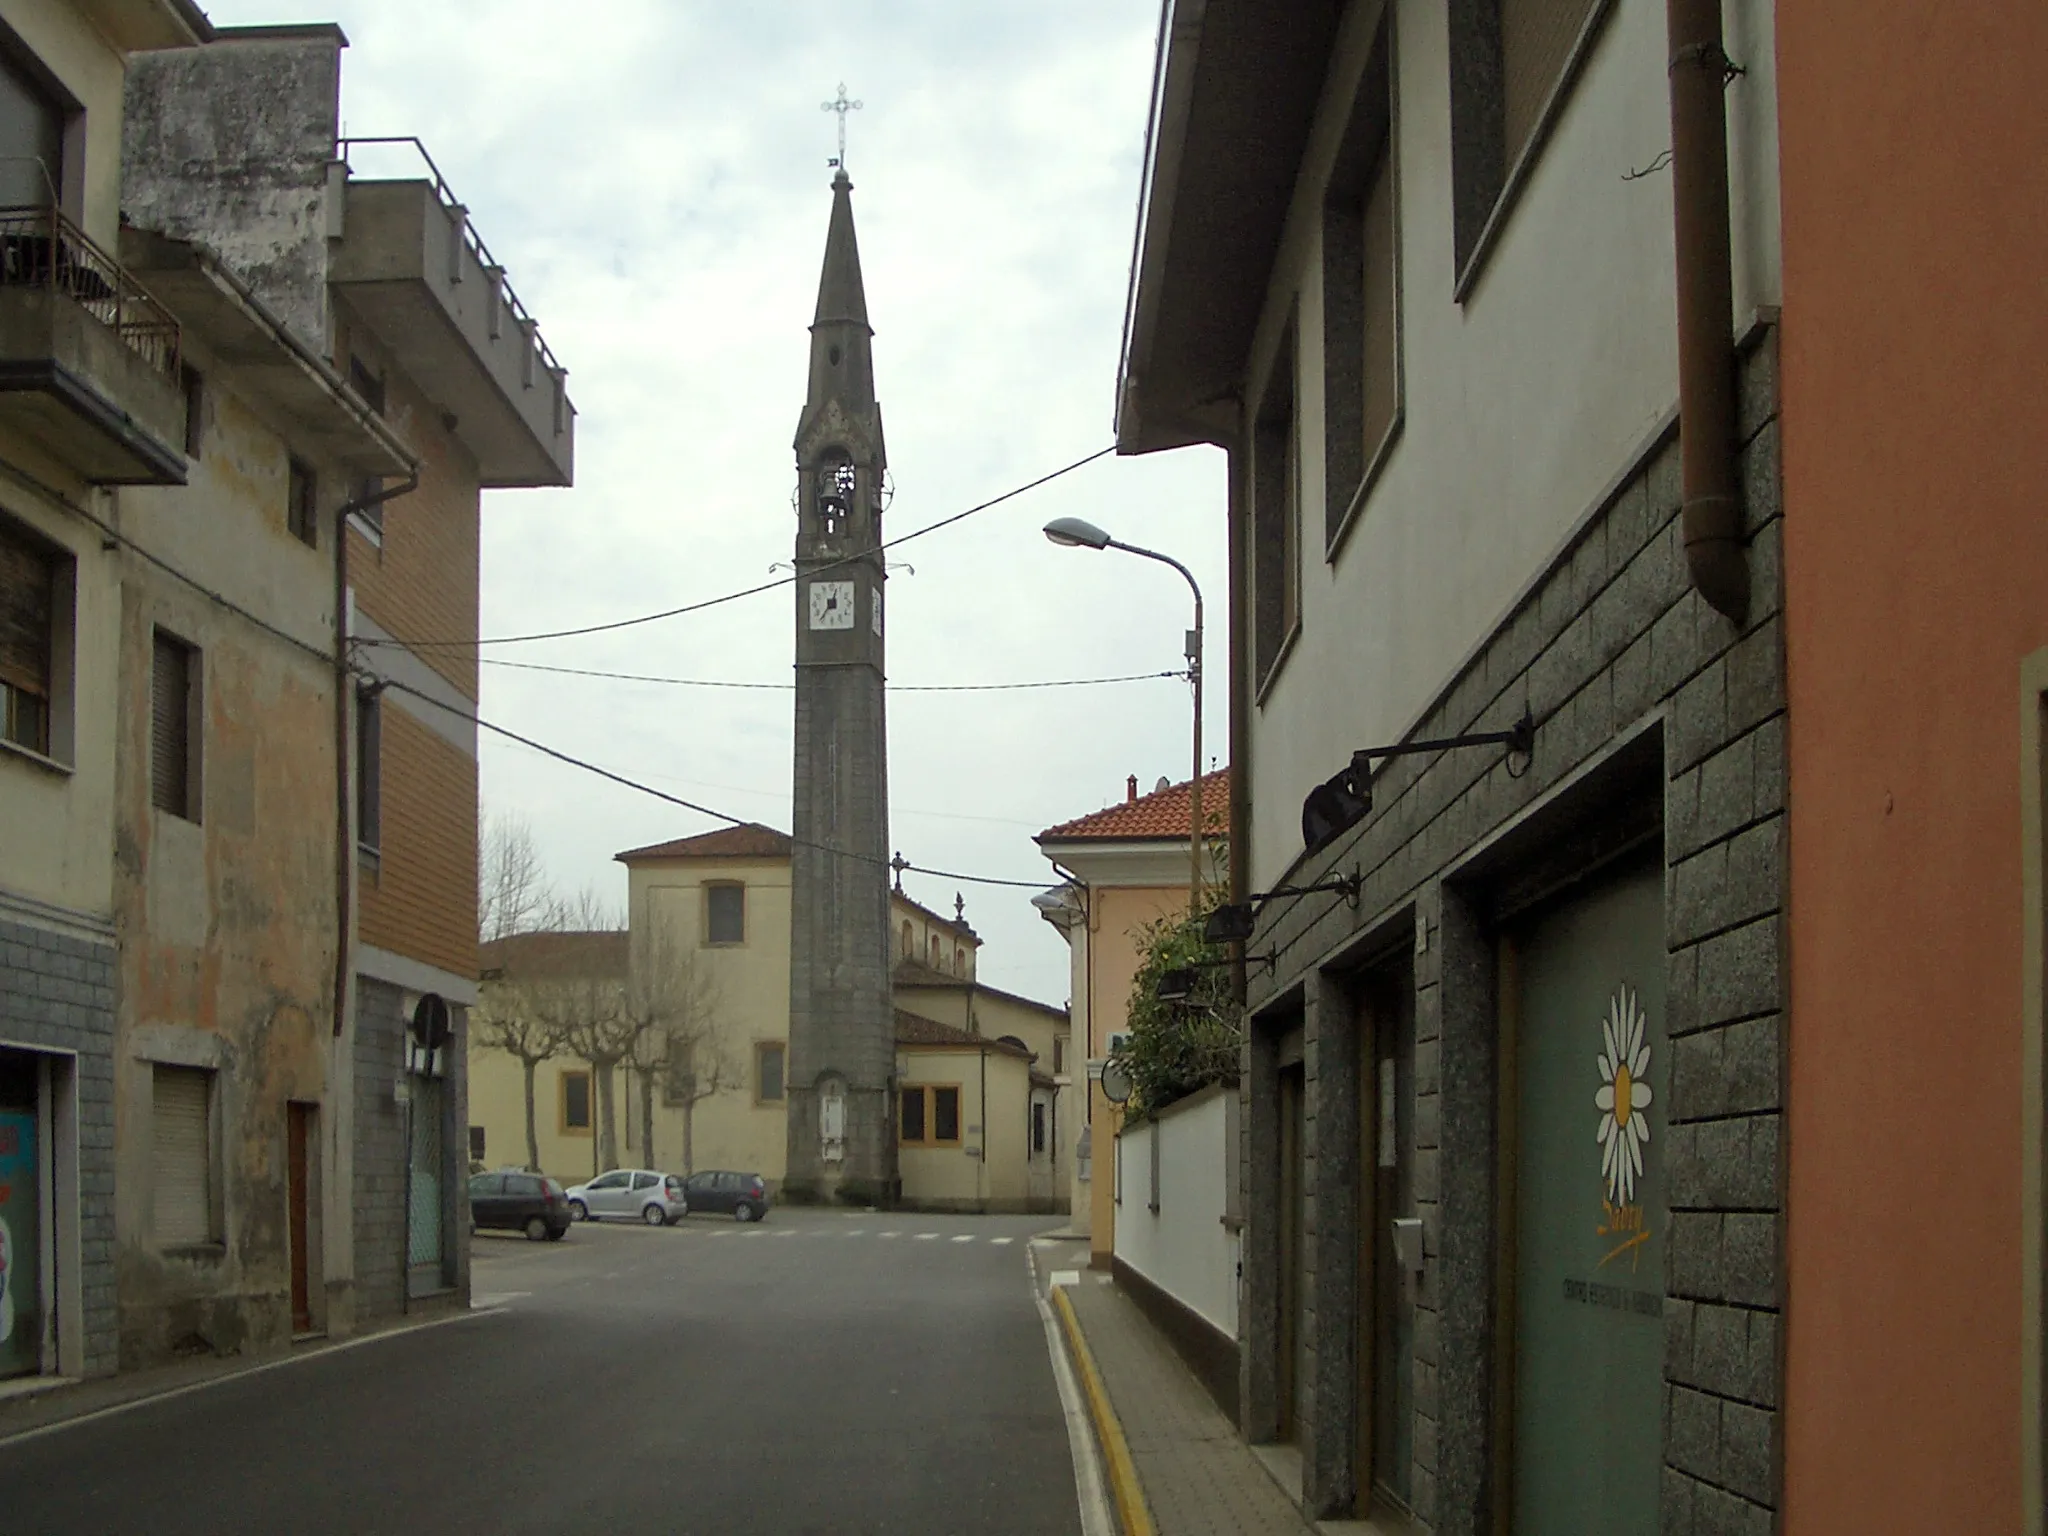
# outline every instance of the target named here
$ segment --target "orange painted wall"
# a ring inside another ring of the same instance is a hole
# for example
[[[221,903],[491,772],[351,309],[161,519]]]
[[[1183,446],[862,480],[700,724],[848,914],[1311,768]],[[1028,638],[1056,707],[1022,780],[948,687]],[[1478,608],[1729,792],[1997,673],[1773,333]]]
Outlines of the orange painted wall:
[[[2048,640],[2048,302],[2040,275],[2048,193],[2048,117],[2041,108],[2048,7],[2035,0],[1931,6],[1920,0],[1805,0],[1777,10],[1785,286],[1782,339],[1792,875],[1787,1374],[1785,1416],[1785,1536],[2020,1529],[2021,928],[2019,666]]]

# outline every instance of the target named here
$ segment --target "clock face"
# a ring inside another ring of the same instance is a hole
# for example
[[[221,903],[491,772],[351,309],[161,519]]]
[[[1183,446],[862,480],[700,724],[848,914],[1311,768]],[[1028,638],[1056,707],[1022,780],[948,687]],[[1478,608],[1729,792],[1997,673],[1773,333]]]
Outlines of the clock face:
[[[808,590],[809,624],[812,630],[850,630],[854,624],[854,584],[849,580],[818,580],[811,583]]]

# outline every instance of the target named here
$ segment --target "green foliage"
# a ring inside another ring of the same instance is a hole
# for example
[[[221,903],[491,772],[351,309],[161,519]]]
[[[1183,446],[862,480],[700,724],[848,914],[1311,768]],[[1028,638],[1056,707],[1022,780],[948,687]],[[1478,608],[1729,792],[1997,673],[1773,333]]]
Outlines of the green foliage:
[[[1127,1014],[1128,1041],[1110,1057],[1129,1073],[1133,1088],[1125,1109],[1127,1122],[1141,1121],[1213,1083],[1236,1083],[1243,1037],[1243,1011],[1233,996],[1227,947],[1204,942],[1201,931],[1209,913],[1225,899],[1221,887],[1210,887],[1196,916],[1162,917],[1140,931],[1143,959],[1135,977]],[[1193,970],[1194,988],[1187,998],[1174,1002],[1159,1001],[1155,990],[1162,974],[1179,968]]]

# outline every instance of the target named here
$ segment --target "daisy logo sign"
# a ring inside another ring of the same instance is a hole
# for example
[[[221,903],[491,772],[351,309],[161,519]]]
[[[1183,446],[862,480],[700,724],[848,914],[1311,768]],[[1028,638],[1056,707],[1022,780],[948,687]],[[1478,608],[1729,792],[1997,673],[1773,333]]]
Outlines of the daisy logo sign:
[[[1612,998],[1603,1024],[1604,1050],[1595,1058],[1601,1081],[1593,1099],[1599,1114],[1597,1138],[1601,1148],[1601,1169],[1605,1186],[1598,1234],[1614,1244],[1600,1262],[1602,1267],[1626,1255],[1633,1270],[1650,1235],[1636,1189],[1644,1174],[1644,1151],[1652,1135],[1646,1111],[1655,1098],[1648,1078],[1651,1064],[1644,1017],[1635,991],[1623,985]]]

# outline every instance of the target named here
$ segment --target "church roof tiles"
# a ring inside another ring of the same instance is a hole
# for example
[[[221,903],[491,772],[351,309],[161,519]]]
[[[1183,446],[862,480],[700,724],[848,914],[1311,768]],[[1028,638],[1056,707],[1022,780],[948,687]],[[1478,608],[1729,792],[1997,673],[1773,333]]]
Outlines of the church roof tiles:
[[[788,834],[760,824],[745,823],[693,836],[620,852],[614,856],[617,862],[631,863],[644,860],[676,858],[726,859],[733,858],[788,858],[791,852],[792,840]]]

